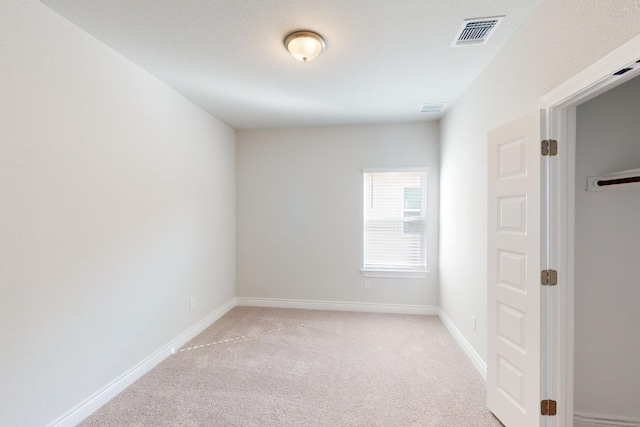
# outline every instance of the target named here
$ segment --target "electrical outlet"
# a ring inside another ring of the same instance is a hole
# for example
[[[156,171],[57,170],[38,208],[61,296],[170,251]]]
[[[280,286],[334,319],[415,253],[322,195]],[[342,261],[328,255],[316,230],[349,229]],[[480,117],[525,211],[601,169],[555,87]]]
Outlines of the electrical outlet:
[[[477,323],[476,318],[475,316],[471,316],[471,327],[473,331],[476,331],[477,327]]]
[[[366,290],[370,290],[371,288],[371,280],[365,280],[364,283],[364,289]]]
[[[195,308],[196,300],[195,302],[195,297],[191,297],[189,300],[189,309],[192,310]]]

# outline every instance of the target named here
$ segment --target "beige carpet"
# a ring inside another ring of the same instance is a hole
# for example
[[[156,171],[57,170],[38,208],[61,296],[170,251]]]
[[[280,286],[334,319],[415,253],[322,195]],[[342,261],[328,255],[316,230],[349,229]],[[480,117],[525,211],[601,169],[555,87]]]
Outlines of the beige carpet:
[[[236,307],[221,319],[120,394],[83,422],[81,426],[464,426],[501,426],[485,407],[486,386],[482,379],[437,317],[305,310]]]

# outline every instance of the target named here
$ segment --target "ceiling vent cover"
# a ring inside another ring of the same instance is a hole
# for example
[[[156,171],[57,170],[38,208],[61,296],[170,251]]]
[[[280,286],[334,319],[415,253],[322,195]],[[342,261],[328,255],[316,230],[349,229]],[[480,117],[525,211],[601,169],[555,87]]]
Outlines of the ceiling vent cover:
[[[422,104],[420,109],[420,113],[439,113],[443,111],[446,107],[448,103],[424,103],[426,104]]]
[[[482,18],[468,19],[464,21],[452,45],[453,47],[460,46],[478,45],[485,44],[494,31],[497,26],[505,16],[496,16],[498,17]]]

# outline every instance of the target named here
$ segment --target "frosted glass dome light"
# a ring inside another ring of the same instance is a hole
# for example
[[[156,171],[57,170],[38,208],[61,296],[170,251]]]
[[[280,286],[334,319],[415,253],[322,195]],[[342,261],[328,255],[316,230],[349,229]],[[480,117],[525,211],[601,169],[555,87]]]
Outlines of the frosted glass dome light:
[[[284,40],[284,44],[288,51],[297,59],[303,62],[307,62],[316,58],[326,47],[326,43],[323,37],[316,33],[311,31],[296,31],[286,36]]]

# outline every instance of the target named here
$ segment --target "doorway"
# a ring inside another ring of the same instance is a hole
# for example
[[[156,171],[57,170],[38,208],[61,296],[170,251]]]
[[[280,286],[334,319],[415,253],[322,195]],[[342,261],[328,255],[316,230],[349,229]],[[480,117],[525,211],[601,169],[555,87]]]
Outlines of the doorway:
[[[640,409],[638,405],[640,393],[640,341],[638,337],[640,290],[639,282],[640,266],[637,257],[640,252],[640,189],[637,184],[611,179],[599,179],[597,181],[614,184],[602,186],[587,185],[588,178],[640,168],[640,78],[634,78],[578,106],[576,113],[575,271],[574,423],[575,427],[590,427],[599,425],[620,426],[640,426]]]
[[[616,358],[615,354],[620,351],[635,354],[638,344],[625,343],[621,325],[636,337],[638,323],[630,325],[632,318],[623,314],[621,309],[632,300],[639,301],[640,286],[633,286],[635,259],[620,271],[619,264],[629,257],[626,246],[637,244],[628,227],[626,232],[615,231],[616,226],[625,228],[625,222],[616,219],[615,215],[637,218],[637,210],[628,213],[625,209],[632,201],[608,193],[584,194],[585,175],[596,169],[601,173],[640,167],[640,155],[634,159],[627,150],[640,154],[640,138],[605,146],[613,133],[621,133],[616,127],[607,130],[600,125],[605,137],[594,133],[595,118],[606,118],[596,110],[615,110],[607,102],[615,102],[615,93],[628,91],[634,85],[640,87],[640,79],[629,81],[640,74],[640,36],[626,44],[542,98],[541,105],[546,114],[546,137],[559,141],[557,158],[549,166],[549,183],[547,187],[549,240],[546,245],[550,264],[557,267],[559,277],[557,286],[544,301],[548,321],[551,326],[547,342],[550,356],[547,371],[558,402],[558,417],[548,425],[585,427],[608,426],[640,426],[640,417],[635,418],[627,400],[637,400],[638,394],[603,399],[604,394],[615,395],[614,390],[625,391],[616,377],[626,374],[622,362],[625,357]],[[600,277],[599,265],[606,264],[619,270]],[[626,370],[627,381],[634,375],[636,384],[640,381],[638,368]],[[640,193],[627,193],[627,199],[640,199]],[[615,341],[624,343],[623,349],[611,349]],[[620,112],[608,118],[620,119]],[[607,219],[610,224],[603,226],[602,221]],[[638,229],[637,219],[631,219]],[[593,212],[595,202],[599,211]]]

